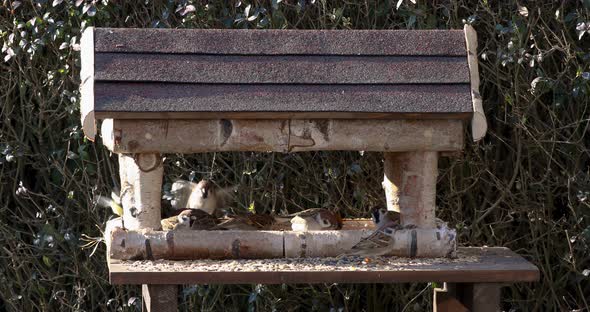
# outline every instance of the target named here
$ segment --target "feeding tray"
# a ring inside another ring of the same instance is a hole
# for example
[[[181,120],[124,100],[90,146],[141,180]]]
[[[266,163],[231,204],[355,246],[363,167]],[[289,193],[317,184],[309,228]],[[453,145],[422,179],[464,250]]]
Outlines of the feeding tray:
[[[362,257],[330,258],[269,259],[251,260],[198,260],[184,261],[154,260],[133,261],[109,260],[110,281],[113,284],[244,284],[259,283],[263,284],[302,283],[382,283],[443,281],[447,282],[470,283],[532,282],[539,280],[539,270],[533,265],[520,256],[506,248],[500,247],[468,247],[459,248],[455,259],[441,258],[421,258],[411,259],[400,257],[376,257],[367,262]]]

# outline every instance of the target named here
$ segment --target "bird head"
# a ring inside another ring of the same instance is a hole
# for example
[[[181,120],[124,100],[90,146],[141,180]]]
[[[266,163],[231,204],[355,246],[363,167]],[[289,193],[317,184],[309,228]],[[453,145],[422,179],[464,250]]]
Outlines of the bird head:
[[[341,229],[343,224],[342,218],[338,212],[321,211],[321,212],[316,215],[315,218],[322,228],[328,228]]]
[[[200,193],[202,198],[205,199],[209,196],[214,194],[215,190],[213,183],[209,180],[203,179],[197,185],[197,187]]]
[[[185,225],[189,225],[191,220],[191,211],[189,210],[185,210],[178,215],[178,220],[179,224]]]
[[[381,207],[375,207],[371,209],[371,215],[372,219],[375,224],[379,224],[383,221],[387,211],[385,208]]]
[[[399,223],[400,218],[400,214],[398,212],[392,211],[388,211],[386,208],[382,207],[376,207],[371,210],[371,212],[372,218],[374,223],[379,227],[386,225],[388,226],[397,223]]]

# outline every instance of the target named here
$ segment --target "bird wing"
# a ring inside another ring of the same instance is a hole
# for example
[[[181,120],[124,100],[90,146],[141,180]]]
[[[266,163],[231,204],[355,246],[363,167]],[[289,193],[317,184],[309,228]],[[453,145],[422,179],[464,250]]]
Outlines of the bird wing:
[[[393,244],[393,237],[391,234],[393,233],[393,229],[389,227],[384,227],[374,231],[372,234],[364,238],[358,243],[352,247],[350,251],[343,254],[346,255],[374,256],[376,256],[385,254],[390,251]]]
[[[172,207],[176,209],[187,208],[187,205],[190,195],[195,188],[196,184],[188,181],[182,180],[178,180],[173,183],[171,188],[171,192],[174,198],[171,202]]]

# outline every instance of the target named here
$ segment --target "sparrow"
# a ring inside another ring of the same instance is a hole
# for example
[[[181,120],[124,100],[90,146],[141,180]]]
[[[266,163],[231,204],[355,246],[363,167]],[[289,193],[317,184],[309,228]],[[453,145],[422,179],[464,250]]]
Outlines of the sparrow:
[[[223,221],[216,226],[215,229],[224,230],[242,230],[246,231],[259,230],[269,230],[272,225],[276,223],[276,220],[273,216],[260,214],[252,214],[250,213],[245,215],[233,215],[228,217]]]
[[[175,216],[170,217],[161,220],[162,230],[166,231],[175,230],[186,230],[190,229],[191,216],[192,212],[191,210],[186,210]]]
[[[376,226],[378,228],[387,223],[392,221],[400,223],[400,213],[398,212],[393,211],[389,211],[385,208],[381,207],[375,207],[371,209],[371,214],[373,222]]]
[[[218,218],[204,211],[199,209],[194,209],[186,208],[184,209],[179,209],[173,212],[169,217],[177,216],[185,211],[190,212],[190,230],[212,230],[219,222]]]
[[[174,198],[172,199],[171,204],[174,209],[181,209],[185,208],[196,209],[200,209],[212,215],[219,209],[225,206],[226,198],[229,196],[228,189],[221,189],[216,186],[209,180],[203,179],[197,183],[181,180],[174,182],[171,188],[171,192]]]
[[[389,217],[388,214],[383,214],[384,218],[379,220],[381,225],[372,233],[368,236],[363,238],[348,251],[340,256],[350,256],[352,255],[368,257],[386,255],[392,251],[394,240],[393,233],[394,235],[395,230],[399,228],[399,220],[395,220]]]
[[[322,208],[313,208],[292,214],[276,217],[277,222],[283,222],[290,219],[292,231],[307,231],[330,230],[338,230],[342,228],[342,219],[339,213],[330,211],[330,210]]]

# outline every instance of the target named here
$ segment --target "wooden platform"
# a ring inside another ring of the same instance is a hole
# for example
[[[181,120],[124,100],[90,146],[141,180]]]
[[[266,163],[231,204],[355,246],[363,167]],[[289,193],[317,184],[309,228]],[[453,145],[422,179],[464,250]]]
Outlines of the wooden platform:
[[[231,260],[217,261],[213,260],[173,261],[164,260],[154,261],[122,261],[112,260],[109,264],[111,284],[246,284],[259,283],[263,284],[302,283],[387,283],[418,282],[489,283],[533,282],[539,280],[539,271],[535,266],[507,248],[500,247],[484,248],[469,247],[459,249],[457,259],[434,258],[430,259],[386,258],[376,258],[368,262],[361,258],[353,257],[339,259],[335,258],[242,260]]]

